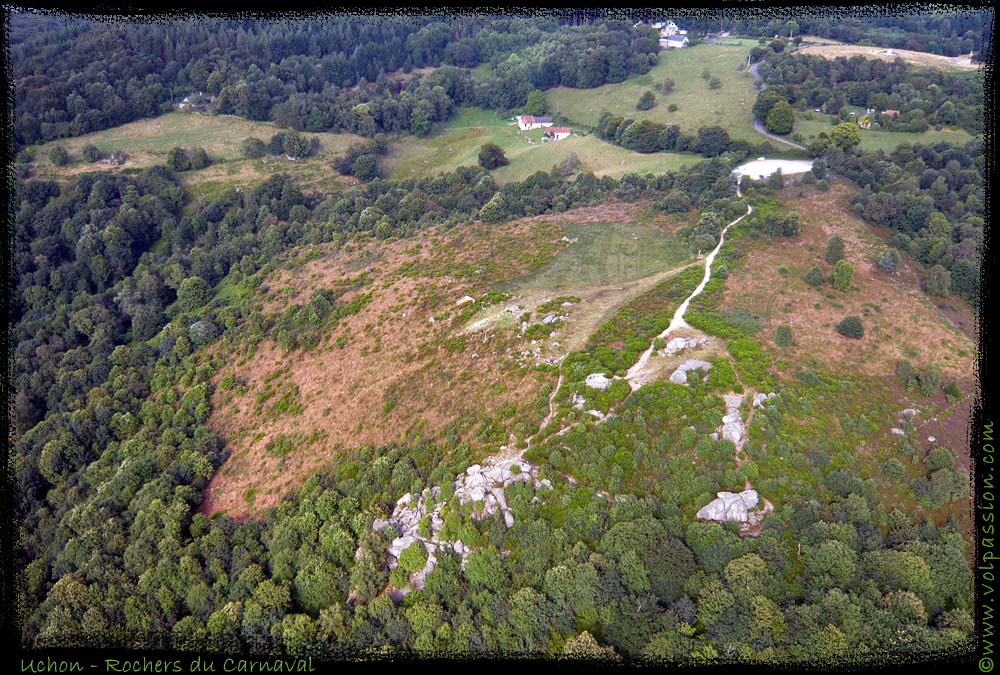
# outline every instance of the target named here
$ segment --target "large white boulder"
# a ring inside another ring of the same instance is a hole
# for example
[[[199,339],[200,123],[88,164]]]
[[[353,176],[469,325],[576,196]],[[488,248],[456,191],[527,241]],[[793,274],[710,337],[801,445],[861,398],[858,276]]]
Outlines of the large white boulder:
[[[585,383],[588,387],[601,390],[607,390],[613,382],[602,373],[592,373],[586,377]]]

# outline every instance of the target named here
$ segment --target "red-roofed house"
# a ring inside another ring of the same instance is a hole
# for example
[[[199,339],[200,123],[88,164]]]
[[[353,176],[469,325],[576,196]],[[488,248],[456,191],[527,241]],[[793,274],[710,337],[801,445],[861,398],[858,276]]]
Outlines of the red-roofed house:
[[[880,114],[885,115],[891,117],[896,117],[900,115],[900,111],[898,110],[893,110],[889,109],[891,110],[885,110],[880,113]]]
[[[516,117],[519,128],[523,131],[552,126],[553,122],[551,117],[538,117],[530,115],[521,115]]]

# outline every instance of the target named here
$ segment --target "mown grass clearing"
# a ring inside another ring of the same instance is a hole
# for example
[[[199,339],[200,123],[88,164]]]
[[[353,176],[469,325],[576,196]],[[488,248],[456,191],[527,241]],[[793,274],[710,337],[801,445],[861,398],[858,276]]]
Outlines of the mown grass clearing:
[[[932,129],[922,133],[889,131],[875,128],[861,129],[861,149],[867,151],[881,150],[888,152],[905,143],[928,145],[944,142],[960,145],[972,140],[973,136],[963,129],[957,128],[943,128],[939,131]],[[793,132],[802,134],[805,146],[821,133],[829,134],[839,121],[836,116],[809,111],[807,112],[796,112]],[[864,114],[864,108],[850,108],[860,115]]]
[[[671,236],[651,227],[626,222],[622,223],[572,223],[564,226],[565,236],[573,242],[564,249],[546,266],[511,284],[516,290],[560,289],[590,285],[601,286],[635,280],[677,265],[690,257],[686,245]]]
[[[119,171],[165,164],[168,151],[173,147],[204,148],[213,164],[204,169],[180,174],[182,182],[198,197],[213,196],[231,187],[252,185],[276,173],[287,172],[300,179],[304,187],[316,189],[329,188],[345,180],[329,166],[332,159],[361,138],[350,134],[318,133],[303,133],[306,138],[318,137],[321,145],[317,155],[306,159],[293,161],[283,157],[268,156],[252,160],[243,158],[240,146],[247,137],[256,137],[266,142],[282,129],[271,123],[253,122],[234,116],[218,116],[174,111],[158,117],[140,120],[109,129],[69,139],[53,141],[38,147],[33,168],[37,177],[65,180],[86,172],[101,171]],[[81,159],[80,152],[88,144],[95,145],[106,154],[117,151],[128,154],[128,161],[120,168],[101,161],[89,163]],[[47,152],[55,145],[62,145],[71,155],[71,163],[61,167],[53,166],[47,159]]]
[[[517,331],[524,319],[531,325],[539,324],[548,314],[564,317],[552,330],[538,329],[542,337],[526,333],[525,342],[530,342],[540,358],[561,356],[582,347],[595,330],[611,318],[622,305],[646,292],[657,284],[695,263],[683,242],[657,228],[628,221],[615,223],[599,222],[567,222],[561,227],[565,238],[570,240],[551,262],[535,271],[497,286],[497,290],[510,294],[510,298],[499,305],[486,308],[472,316],[466,330],[473,332],[495,327],[502,330]],[[567,306],[547,307],[555,297],[573,297],[578,299]]]
[[[662,123],[678,124],[685,133],[695,133],[698,128],[717,125],[726,129],[732,138],[745,140],[755,144],[763,139],[754,131],[751,111],[756,95],[752,74],[744,70],[748,54],[748,46],[732,46],[716,44],[701,44],[693,47],[660,52],[660,62],[647,74],[633,77],[621,83],[604,85],[593,89],[573,89],[562,87],[547,92],[550,109],[563,115],[574,123],[594,127],[603,111],[638,119],[649,119]],[[652,90],[656,98],[656,105],[648,111],[636,111],[635,106],[642,93]],[[668,95],[658,89],[667,79],[673,80],[675,87]],[[710,78],[717,78],[721,85],[716,90],[710,87]],[[671,113],[667,108],[673,103],[679,108]],[[705,71],[709,74],[709,79],[702,79]]]
[[[542,129],[521,133],[515,123],[498,118],[494,113],[476,108],[463,108],[438,132],[427,138],[409,138],[394,144],[382,167],[395,179],[420,178],[454,170],[461,166],[476,166],[481,145],[492,142],[502,148],[510,163],[492,172],[500,184],[522,180],[539,171],[547,172],[573,155],[582,163],[583,167],[598,176],[619,176],[627,172],[660,173],[696,163],[702,159],[698,156],[672,153],[639,154],[603,141],[591,135],[581,135],[575,128],[573,135],[561,141],[541,143]]]

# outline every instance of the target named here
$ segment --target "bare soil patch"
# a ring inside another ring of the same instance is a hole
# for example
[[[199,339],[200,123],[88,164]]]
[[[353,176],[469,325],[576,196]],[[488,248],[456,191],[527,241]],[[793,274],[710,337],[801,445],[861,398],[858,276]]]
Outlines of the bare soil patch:
[[[947,70],[969,71],[978,69],[981,65],[970,62],[968,55],[957,57],[951,57],[909,50],[857,45],[835,44],[813,45],[800,48],[794,53],[820,56],[827,59],[834,59],[840,57],[848,58],[859,55],[869,59],[875,59],[892,61],[899,57],[909,64],[924,67],[929,67]]]

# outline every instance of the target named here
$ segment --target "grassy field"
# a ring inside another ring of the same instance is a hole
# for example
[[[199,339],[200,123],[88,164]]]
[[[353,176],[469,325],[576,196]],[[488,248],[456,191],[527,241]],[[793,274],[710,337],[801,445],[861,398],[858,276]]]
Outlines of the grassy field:
[[[66,179],[78,174],[92,171],[142,168],[165,163],[168,150],[173,147],[203,147],[214,164],[205,169],[181,174],[182,180],[198,196],[207,196],[231,187],[253,184],[275,173],[286,171],[300,179],[304,187],[319,189],[330,187],[343,180],[328,164],[351,143],[362,139],[349,134],[305,133],[307,138],[318,137],[322,146],[315,157],[296,161],[270,156],[255,160],[243,159],[239,146],[247,137],[256,137],[266,142],[281,129],[271,123],[253,122],[233,116],[204,115],[175,111],[156,118],[144,119],[109,129],[69,139],[50,142],[37,148],[34,170],[39,177]],[[115,168],[103,162],[89,163],[80,158],[81,148],[91,143],[106,153],[123,150],[130,158],[123,167]],[[48,150],[55,145],[63,145],[71,155],[71,163],[62,167],[53,166],[47,159]]]
[[[610,285],[638,279],[677,265],[690,257],[686,247],[674,237],[652,227],[624,222],[608,223],[570,223],[564,226],[565,236],[575,242],[560,253],[546,266],[511,284],[511,288],[522,290],[546,289],[554,291],[588,285]]]
[[[740,40],[747,43],[741,46],[703,44],[688,48],[661,52],[659,64],[645,75],[632,77],[622,83],[605,85],[592,89],[555,88],[547,93],[550,108],[578,124],[595,126],[602,111],[665,123],[676,123],[687,133],[694,133],[699,127],[719,125],[728,130],[731,137],[759,144],[761,137],[753,130],[751,109],[756,97],[752,74],[741,69],[746,63],[749,47],[757,42]],[[635,104],[645,91],[654,91],[657,104],[649,111],[636,111]],[[674,80],[675,86],[670,94],[659,93],[656,88],[666,79]],[[712,89],[702,75],[705,70],[722,83],[718,89]],[[673,102],[679,107],[675,112],[669,112],[668,107]],[[738,42],[730,37],[726,42]]]
[[[542,129],[521,133],[511,121],[498,118],[494,112],[476,108],[461,108],[440,131],[424,139],[410,139],[394,144],[384,166],[393,178],[424,177],[456,169],[460,166],[477,166],[480,147],[489,141],[503,149],[510,163],[493,171],[499,183],[521,180],[540,170],[548,171],[574,153],[586,168],[599,176],[608,175],[616,176],[632,171],[640,173],[660,173],[696,163],[702,159],[698,156],[667,153],[639,154],[605,142],[592,135],[575,134],[561,141],[541,143]],[[529,138],[535,141],[534,145],[528,143]]]
[[[868,151],[882,150],[890,152],[903,143],[915,143],[931,145],[942,141],[955,144],[964,144],[973,138],[966,130],[955,128],[945,128],[940,131],[931,129],[923,133],[885,131],[873,128],[860,130],[862,135],[861,149]],[[802,113],[796,112],[794,131],[802,134],[805,138],[805,145],[823,131],[829,135],[837,120],[836,116],[813,112]],[[864,108],[850,108],[860,115],[864,113]],[[809,115],[813,119],[806,119],[805,115]]]
[[[834,59],[840,57],[848,58],[859,55],[869,59],[877,59],[891,61],[900,58],[910,65],[921,67],[928,67],[946,70],[971,71],[978,69],[981,65],[970,62],[968,55],[957,57],[951,57],[915,51],[858,45],[832,44],[801,47],[795,53],[818,56],[829,59]]]

